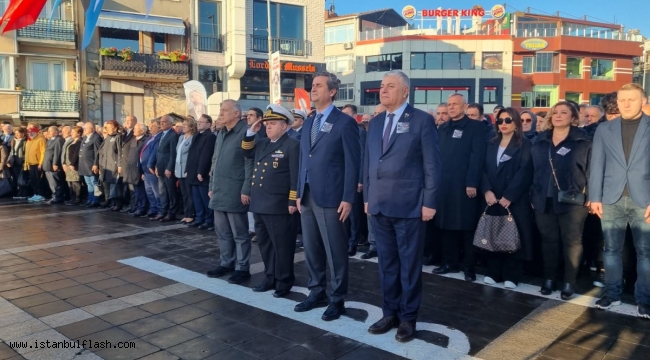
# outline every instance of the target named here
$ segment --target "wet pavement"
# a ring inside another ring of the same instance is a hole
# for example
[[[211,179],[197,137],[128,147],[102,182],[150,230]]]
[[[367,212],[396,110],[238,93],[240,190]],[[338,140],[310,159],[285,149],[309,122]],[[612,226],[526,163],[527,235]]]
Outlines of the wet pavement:
[[[569,302],[561,301],[557,292],[546,298],[537,293],[539,279],[527,278],[516,290],[463,281],[458,274],[443,277],[430,274],[430,267],[424,267],[424,295],[416,340],[406,344],[395,342],[393,331],[381,336],[367,333],[368,326],[380,317],[381,293],[376,262],[354,258],[350,260],[349,294],[346,300],[347,312],[341,319],[330,322],[319,320],[324,308],[302,313],[293,313],[293,306],[306,297],[308,274],[300,248],[295,256],[296,286],[288,298],[275,300],[270,293],[253,293],[250,287],[262,280],[264,268],[255,242],[251,259],[253,279],[241,285],[232,285],[221,279],[209,279],[202,274],[217,266],[219,252],[215,234],[175,224],[154,222],[124,214],[60,205],[31,204],[3,201],[0,208],[0,359],[374,359],[650,359],[650,322],[631,316],[636,309],[629,303],[607,312],[592,308],[599,289],[582,287],[582,295]]]

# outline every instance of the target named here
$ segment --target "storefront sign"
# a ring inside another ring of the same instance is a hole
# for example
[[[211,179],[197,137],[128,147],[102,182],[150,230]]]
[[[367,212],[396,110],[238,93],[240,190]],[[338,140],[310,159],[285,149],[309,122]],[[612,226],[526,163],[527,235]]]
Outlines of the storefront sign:
[[[410,5],[406,5],[402,10],[402,16],[407,19],[413,19],[416,15],[417,11],[416,11],[415,7],[414,7]]]
[[[325,69],[325,64],[315,63],[311,63],[288,61],[281,61],[281,66],[280,68],[282,72],[297,73],[309,74],[321,71]],[[269,69],[269,64],[268,60],[248,58],[247,61],[247,70],[268,71]]]
[[[506,13],[506,11],[503,5],[497,4],[492,7],[491,12],[492,17],[496,19],[500,19],[504,17]]]
[[[425,9],[420,11],[420,16],[424,18],[429,17],[482,17],[486,15],[485,9],[480,5],[476,5],[469,9],[444,9],[440,8],[436,9]],[[506,11],[504,5],[497,4],[492,7],[490,13],[493,18],[497,19],[501,19],[506,15]],[[413,5],[406,5],[402,10],[402,16],[407,19],[411,20],[419,13]]]
[[[535,51],[539,51],[544,49],[548,46],[548,42],[546,40],[538,38],[532,38],[526,40],[521,43],[521,47],[527,50]]]
[[[482,55],[482,64],[483,62],[482,68],[490,70],[501,69],[503,68],[503,53],[485,53],[485,51]]]
[[[281,105],[281,79],[280,77],[281,73],[281,69],[280,52],[273,52],[270,57],[271,69],[270,103]]]

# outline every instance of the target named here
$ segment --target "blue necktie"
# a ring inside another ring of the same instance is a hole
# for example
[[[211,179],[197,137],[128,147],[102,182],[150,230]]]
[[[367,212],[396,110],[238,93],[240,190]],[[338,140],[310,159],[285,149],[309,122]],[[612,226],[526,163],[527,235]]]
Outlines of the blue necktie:
[[[311,137],[311,146],[313,147],[314,144],[320,128],[320,123],[323,116],[323,114],[317,114],[312,127],[310,135]]]
[[[394,113],[390,113],[387,115],[389,120],[383,135],[382,142],[382,151],[385,152],[387,148],[390,136],[392,129],[393,119],[395,115]]]

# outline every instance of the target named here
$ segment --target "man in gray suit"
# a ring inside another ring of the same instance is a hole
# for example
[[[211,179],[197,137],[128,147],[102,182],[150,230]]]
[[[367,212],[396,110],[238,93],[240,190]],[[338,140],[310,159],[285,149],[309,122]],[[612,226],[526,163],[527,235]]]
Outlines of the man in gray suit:
[[[619,90],[617,102],[621,116],[611,121],[600,123],[593,139],[589,191],[592,212],[601,218],[605,244],[604,258],[605,276],[605,295],[596,302],[595,306],[604,310],[619,304],[623,286],[622,277],[622,253],[627,226],[630,226],[637,255],[637,267],[638,275],[635,289],[638,317],[650,319],[650,126],[650,117],[642,113],[642,107],[648,102],[643,89],[638,84],[626,84]]]
[[[176,151],[176,147],[179,137],[172,127],[172,120],[170,116],[166,115],[159,119],[162,133],[155,156],[151,156],[148,166],[151,172],[156,174],[158,178],[158,186],[160,201],[159,216],[149,219],[153,221],[167,222],[175,220],[175,215],[177,210],[176,191],[176,178],[174,174]]]
[[[64,202],[64,191],[62,184],[64,181],[64,175],[62,169],[61,157],[64,140],[59,135],[59,129],[55,126],[50,126],[48,130],[49,139],[47,143],[42,167],[45,174],[52,193],[52,197],[48,204],[56,204]]]

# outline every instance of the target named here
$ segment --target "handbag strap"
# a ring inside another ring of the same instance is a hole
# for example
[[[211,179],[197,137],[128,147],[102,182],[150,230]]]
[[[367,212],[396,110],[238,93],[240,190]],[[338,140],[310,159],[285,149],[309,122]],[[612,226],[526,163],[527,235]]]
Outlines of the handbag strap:
[[[551,149],[551,145],[550,143],[548,149],[549,161],[554,179],[556,187],[561,191],[554,167],[552,158]]]
[[[483,212],[482,216],[485,216],[487,211],[492,205],[487,205]],[[503,208],[508,212],[508,216],[510,216],[511,218],[512,215],[509,209],[507,208]]]

